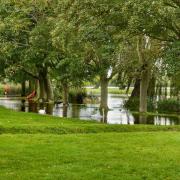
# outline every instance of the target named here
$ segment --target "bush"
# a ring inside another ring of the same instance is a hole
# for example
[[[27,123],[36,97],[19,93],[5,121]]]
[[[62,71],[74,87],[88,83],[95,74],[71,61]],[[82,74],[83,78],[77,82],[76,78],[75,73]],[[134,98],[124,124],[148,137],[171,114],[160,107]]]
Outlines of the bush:
[[[157,101],[157,110],[160,112],[171,112],[180,113],[180,101],[173,99],[168,99],[164,100],[160,100],[158,103]]]

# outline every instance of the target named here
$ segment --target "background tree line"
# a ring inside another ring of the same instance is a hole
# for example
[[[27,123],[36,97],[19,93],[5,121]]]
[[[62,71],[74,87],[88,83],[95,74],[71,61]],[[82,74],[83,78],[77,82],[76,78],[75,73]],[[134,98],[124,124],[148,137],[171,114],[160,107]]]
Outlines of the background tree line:
[[[11,80],[22,84],[22,89],[25,89],[25,82],[29,82],[30,92],[35,89],[37,93],[37,100],[50,102],[54,101],[54,95],[60,88],[63,92],[63,102],[66,106],[68,102],[68,92],[71,87],[82,87],[85,82],[92,82],[97,78],[101,88],[101,100],[100,109],[108,110],[108,88],[109,82],[113,80],[121,87],[126,87],[127,93],[130,86],[135,87],[126,106],[136,101],[140,112],[146,112],[148,107],[148,100],[155,101],[168,96],[168,89],[170,86],[170,96],[175,99],[179,100],[180,82],[180,61],[179,57],[180,19],[180,2],[177,0],[156,0],[152,1],[144,0],[61,0],[8,0],[6,1],[0,0],[0,77],[3,81],[6,77]]]

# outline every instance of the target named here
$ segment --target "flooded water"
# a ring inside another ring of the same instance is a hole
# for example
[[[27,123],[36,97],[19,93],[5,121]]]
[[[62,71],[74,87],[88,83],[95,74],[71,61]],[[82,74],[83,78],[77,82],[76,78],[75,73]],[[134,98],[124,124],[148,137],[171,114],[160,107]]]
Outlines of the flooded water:
[[[152,116],[141,116],[132,114],[132,113],[123,107],[124,102],[128,98],[117,95],[109,94],[109,103],[110,112],[109,110],[106,115],[106,113],[100,113],[99,109],[99,105],[95,104],[87,104],[83,105],[75,104],[71,104],[70,103],[68,107],[63,107],[63,105],[61,104],[52,104],[40,105],[29,102],[23,102],[20,100],[1,99],[0,101],[0,105],[8,108],[13,109],[18,111],[33,112],[44,114],[49,114],[54,116],[63,117],[67,117],[78,118],[84,120],[94,120],[105,123],[112,124],[127,124],[131,125],[136,124],[144,124],[165,125],[180,125],[180,118],[178,117],[174,117]]]

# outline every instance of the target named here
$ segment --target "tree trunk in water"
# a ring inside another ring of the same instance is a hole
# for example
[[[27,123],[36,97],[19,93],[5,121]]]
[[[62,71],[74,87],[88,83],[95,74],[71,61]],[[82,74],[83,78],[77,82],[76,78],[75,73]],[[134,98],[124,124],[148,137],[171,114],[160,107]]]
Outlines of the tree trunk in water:
[[[63,117],[67,117],[68,106],[67,105],[63,105]]]
[[[149,82],[149,74],[148,70],[144,70],[142,73],[141,77],[140,90],[140,104],[139,111],[142,112],[147,112],[147,94]]]
[[[156,81],[155,77],[152,77],[149,83],[148,93],[148,97],[149,97],[153,100],[155,97],[155,89]]]
[[[129,91],[132,81],[132,79],[129,79],[128,82],[126,92],[127,95],[129,92]]]
[[[140,90],[140,80],[138,77],[135,81],[134,87],[130,97],[129,98],[125,103],[126,104],[124,104],[126,108],[128,108],[132,110],[138,110],[139,106],[139,102]]]
[[[140,63],[142,67],[141,69],[141,73],[140,90],[140,102],[139,111],[142,112],[147,112],[147,93],[150,77],[150,72],[151,68],[149,60],[146,60],[146,55],[144,50],[149,49],[151,45],[149,39],[146,39],[146,37],[139,36],[137,42],[137,52],[139,60]]]
[[[167,99],[168,93],[167,94],[168,90],[168,84],[169,83],[165,82],[164,87],[164,95],[165,99]]]
[[[34,80],[29,80],[29,92],[30,94],[33,90],[37,90],[35,88],[35,85]]]
[[[136,79],[135,83],[134,88],[133,90],[130,98],[137,97],[141,96],[140,95],[140,79]]]
[[[21,84],[21,97],[25,97],[26,93],[26,82],[24,80]]]
[[[44,80],[44,83],[47,96],[47,102],[52,101],[54,101],[54,96],[51,82],[48,74],[46,74],[46,76]]]
[[[162,83],[160,83],[159,88],[159,95],[158,93],[159,97],[159,100],[162,100]]]
[[[42,102],[43,101],[47,100],[47,102],[52,101],[54,101],[54,96],[52,87],[50,79],[48,74],[48,70],[46,66],[44,67],[43,65],[41,68],[40,66],[39,73],[39,79],[40,93],[39,98]]]
[[[108,110],[108,79],[103,77],[100,79],[101,87],[101,98],[100,109],[106,111]]]
[[[63,86],[63,106],[68,106],[68,87],[67,83],[64,83]]]
[[[170,82],[170,98],[174,97],[173,96],[173,92],[172,79]]]
[[[40,78],[39,83],[40,92],[39,97],[40,100],[44,101],[46,96],[45,88],[44,83],[44,79],[42,78]]]

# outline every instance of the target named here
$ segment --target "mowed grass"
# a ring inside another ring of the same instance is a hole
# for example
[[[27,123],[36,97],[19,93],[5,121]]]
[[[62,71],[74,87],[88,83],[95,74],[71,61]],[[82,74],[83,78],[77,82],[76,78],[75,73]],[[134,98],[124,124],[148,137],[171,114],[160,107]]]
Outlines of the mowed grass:
[[[118,179],[127,180],[155,179],[170,180],[179,180],[180,174],[180,126],[162,126],[140,125],[128,126],[124,125],[107,125],[99,123],[72,119],[59,118],[28,113],[22,113],[0,108],[0,180],[9,180],[13,179],[22,180],[42,180],[46,179],[51,180],[99,180],[114,180]]]
[[[37,180],[46,179],[85,180],[103,179],[114,180],[120,179],[125,180],[138,180],[145,179],[154,180],[159,179],[166,180],[179,180],[180,174],[180,134],[177,132],[170,132],[138,133],[132,132],[134,133],[107,133],[75,135],[44,135],[40,134],[32,135],[16,135],[6,134],[0,136],[0,179],[5,180],[11,179],[28,180],[32,179]]]
[[[138,132],[143,131],[141,132],[156,131],[180,131],[180,126],[165,126],[143,125],[135,125],[131,126],[123,125],[110,125],[94,122],[96,121],[91,121],[81,120],[70,118],[63,118],[41,115],[30,113],[16,112],[12,110],[10,110],[0,107],[0,134],[8,133],[15,134],[33,134],[40,133],[49,134],[47,133],[56,134],[63,134],[86,133],[91,133],[114,132]]]

